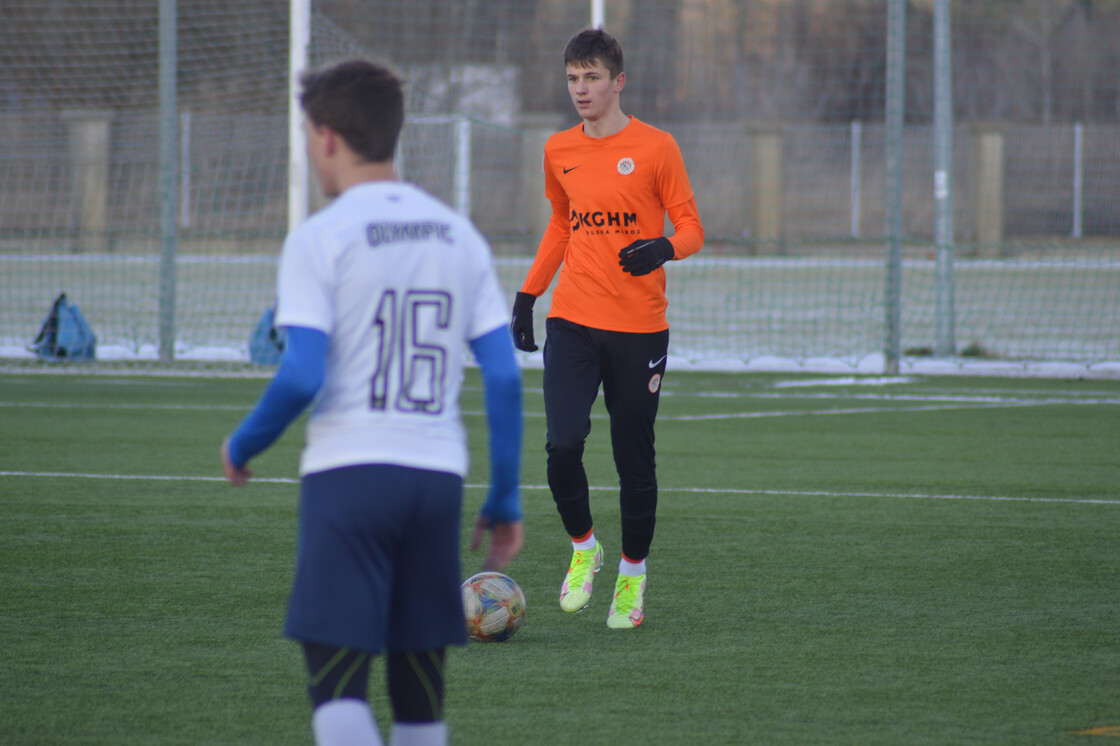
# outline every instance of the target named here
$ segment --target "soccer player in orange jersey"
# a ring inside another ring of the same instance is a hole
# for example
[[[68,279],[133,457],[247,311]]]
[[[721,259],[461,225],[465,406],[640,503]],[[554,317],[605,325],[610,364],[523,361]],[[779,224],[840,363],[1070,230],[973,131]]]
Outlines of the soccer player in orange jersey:
[[[515,301],[511,326],[515,345],[523,351],[535,351],[532,306],[560,271],[546,324],[544,359],[544,392],[547,426],[548,482],[564,526],[573,543],[573,556],[560,592],[560,608],[573,613],[590,603],[594,577],[602,562],[603,549],[595,534],[582,455],[590,427],[590,412],[601,384],[609,414],[613,454],[620,481],[622,544],[618,578],[607,622],[609,628],[635,628],[643,622],[648,555],[654,531],[658,495],[655,464],[654,426],[668,349],[664,263],[699,252],[704,234],[680,150],[671,135],[622,112],[619,98],[626,82],[621,44],[602,29],[587,29],[570,40],[564,53],[569,95],[583,122],[548,138],[544,152],[545,186],[553,212],[534,262]],[[663,235],[666,214],[675,228],[671,238]]]

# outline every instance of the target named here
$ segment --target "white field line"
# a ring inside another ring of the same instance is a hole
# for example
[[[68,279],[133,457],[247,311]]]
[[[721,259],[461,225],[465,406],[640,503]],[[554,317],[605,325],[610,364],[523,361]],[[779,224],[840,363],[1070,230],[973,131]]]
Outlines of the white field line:
[[[63,402],[18,402],[0,401],[0,408],[35,408],[58,409],[93,409],[126,410],[181,411],[250,411],[252,405],[180,405],[142,404],[114,403],[110,404]]]
[[[750,399],[867,400],[884,403],[888,406],[878,406],[798,410],[766,410],[739,412],[724,412],[699,415],[659,415],[658,421],[691,422],[795,416],[812,416],[924,412],[980,408],[1003,408],[1070,404],[1079,405],[1120,405],[1120,398],[1097,394],[1095,398],[1082,398],[1077,394],[1070,394],[1070,398],[1037,398],[1005,397],[989,395],[887,394],[806,393],[793,395],[758,392],[718,394],[725,400]],[[174,411],[249,411],[250,405],[208,405],[110,404],[62,402],[22,402],[0,401],[0,408],[95,409]],[[463,416],[483,416],[485,412],[478,410],[463,410]],[[540,418],[545,415],[541,412],[524,411],[523,417]],[[606,419],[606,414],[597,411],[591,415],[592,419]],[[907,402],[902,406],[889,406],[897,402]],[[930,402],[925,404],[912,404],[915,402]]]
[[[949,394],[913,392],[909,393],[790,393],[745,392],[727,395],[697,393],[692,396],[699,398],[720,398],[818,400],[847,400],[905,402],[935,402],[1016,403],[1033,401],[1043,403],[1083,402],[1090,403],[1120,403],[1120,397],[1109,393],[1083,394],[1071,394],[1060,392],[1039,392],[1035,394]]]
[[[968,409],[990,409],[1068,404],[1078,405],[1097,404],[1120,404],[1120,400],[1090,400],[1086,401],[1049,399],[1043,400],[964,401],[934,404],[906,406],[849,408],[804,410],[763,411],[734,413],[719,413],[700,415],[659,416],[658,420],[683,422],[762,418],[770,417],[840,415],[863,414],[890,414],[916,412],[925,412]]]
[[[968,404],[964,403],[891,407],[842,408],[832,409],[755,411],[750,412],[716,413],[705,415],[658,415],[658,422],[694,422],[781,417],[872,414],[890,414],[984,408],[991,409],[1039,405],[1040,402]],[[155,406],[133,405],[108,405],[22,402],[18,403],[0,402],[0,407],[47,408],[83,408],[126,409],[239,411],[248,412],[250,408],[243,406],[196,405],[184,406],[167,405]],[[545,413],[523,411],[522,418],[544,419]],[[486,415],[484,411],[468,410],[461,412],[462,416],[480,417]],[[609,415],[599,412],[593,412],[589,418],[593,420],[607,420]],[[1082,403],[1078,402],[1049,402],[1054,403]]]
[[[781,398],[819,398],[872,399],[890,401],[931,401],[936,403],[913,406],[743,412],[702,415],[662,416],[658,420],[679,421],[693,421],[790,416],[813,416],[843,414],[890,413],[972,408],[991,408],[1075,404],[1120,405],[1120,398],[1083,399],[1077,398],[1022,399],[992,396],[932,395],[864,395],[822,394]],[[770,490],[756,489],[678,488],[659,486],[663,492],[777,496],[857,497],[915,499],[1004,501],[1025,502],[1053,502],[1091,504],[1120,504],[1120,500],[1076,499],[1061,498],[855,492]],[[0,471],[0,477],[100,479],[195,482],[224,482],[223,477],[100,474],[90,473]],[[0,401],[0,407],[85,408],[121,409],[247,411],[247,406],[215,405],[90,404]],[[291,478],[254,478],[254,482],[269,484],[297,484],[299,480]],[[733,398],[771,398],[772,394],[744,393]],[[521,485],[523,490],[548,490],[547,485]],[[615,491],[616,487],[590,486],[595,491]],[[483,416],[482,411],[465,411],[464,415]],[[543,417],[543,413],[526,412],[524,416]],[[467,484],[468,488],[486,488],[480,484]],[[594,419],[605,418],[602,414],[593,414]]]
[[[717,494],[759,496],[886,498],[905,499],[991,501],[1004,502],[1027,502],[1120,505],[1120,499],[1093,499],[942,494],[878,492],[812,491],[761,489],[670,487],[661,485],[658,491],[668,493]],[[0,478],[88,479],[132,481],[189,482],[225,482],[223,477],[213,476],[130,475],[86,473],[24,471],[0,471]],[[300,482],[294,478],[253,478],[253,483],[294,485]],[[521,485],[521,490],[548,491],[548,485]],[[607,486],[590,486],[591,491],[617,492],[617,487]],[[464,486],[470,489],[486,489],[489,485],[468,483]]]

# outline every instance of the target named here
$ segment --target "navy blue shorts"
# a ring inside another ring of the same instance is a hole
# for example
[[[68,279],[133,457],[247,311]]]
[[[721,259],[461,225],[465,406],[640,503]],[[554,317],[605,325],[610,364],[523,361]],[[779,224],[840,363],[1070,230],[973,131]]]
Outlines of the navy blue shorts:
[[[302,480],[295,576],[284,633],[299,641],[363,650],[372,653],[422,651],[467,642],[460,590],[460,523],[463,481],[458,475],[392,465],[360,465],[305,475]]]

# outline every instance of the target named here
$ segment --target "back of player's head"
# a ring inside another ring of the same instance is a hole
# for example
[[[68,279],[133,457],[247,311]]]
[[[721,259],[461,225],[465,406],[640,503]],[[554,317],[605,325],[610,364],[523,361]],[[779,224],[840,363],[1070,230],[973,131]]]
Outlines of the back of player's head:
[[[317,126],[327,126],[341,136],[355,153],[370,162],[386,162],[392,160],[404,119],[404,100],[401,81],[388,69],[366,60],[355,59],[342,62],[302,75],[300,102],[307,117]]]
[[[565,48],[564,57],[565,66],[569,66],[585,68],[600,64],[607,69],[611,78],[615,78],[624,71],[623,54],[621,44],[612,36],[602,29],[585,29],[571,39]]]

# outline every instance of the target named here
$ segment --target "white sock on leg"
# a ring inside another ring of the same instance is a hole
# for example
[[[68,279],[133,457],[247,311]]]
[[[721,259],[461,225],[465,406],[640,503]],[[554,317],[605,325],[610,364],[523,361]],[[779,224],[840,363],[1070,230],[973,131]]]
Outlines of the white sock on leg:
[[[573,540],[572,542],[574,551],[584,551],[594,549],[597,543],[597,540],[593,532],[585,541],[579,542]]]
[[[619,574],[626,576],[638,576],[646,574],[646,560],[644,559],[635,563],[623,558],[619,564]]]
[[[339,699],[324,703],[315,709],[312,715],[312,728],[316,746],[384,746],[369,703],[355,699]]]
[[[446,746],[448,742],[448,729],[444,720],[430,723],[394,723],[392,733],[391,746]]]

